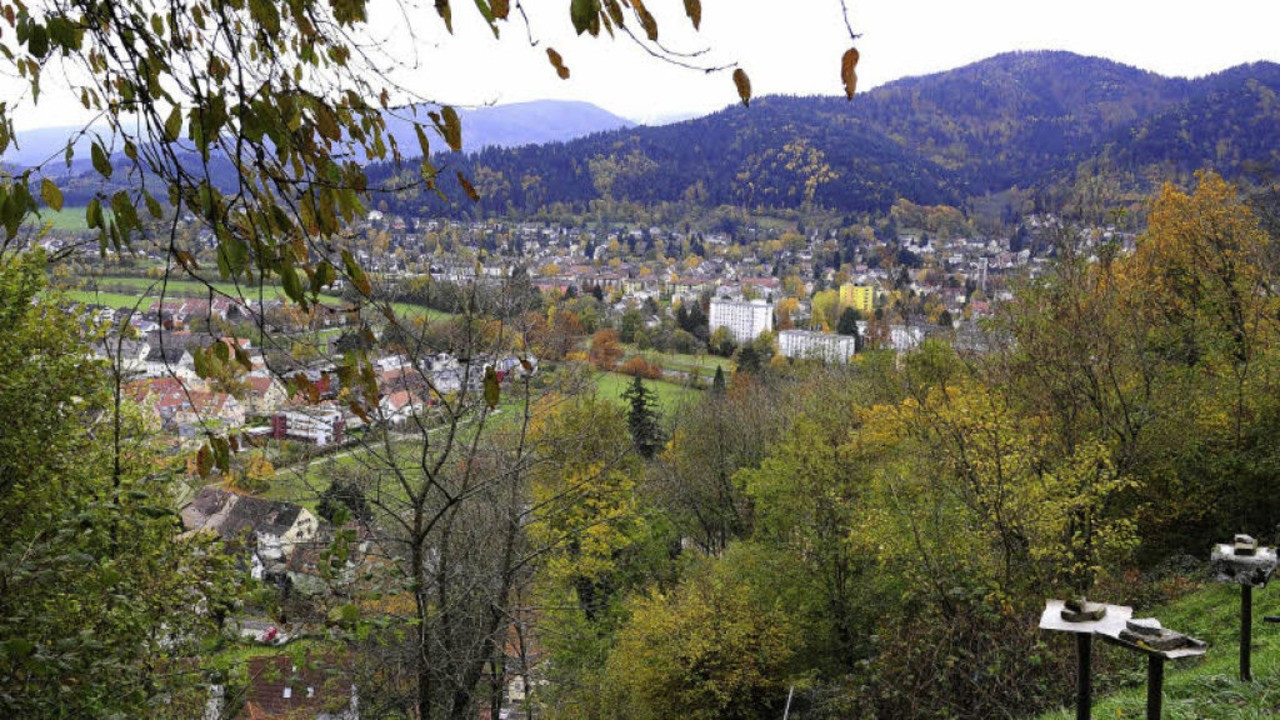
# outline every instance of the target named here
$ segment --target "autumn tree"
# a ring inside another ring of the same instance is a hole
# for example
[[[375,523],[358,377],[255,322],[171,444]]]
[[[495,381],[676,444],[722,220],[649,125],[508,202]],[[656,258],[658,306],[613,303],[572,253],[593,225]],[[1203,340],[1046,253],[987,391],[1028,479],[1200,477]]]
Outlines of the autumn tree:
[[[619,342],[619,335],[617,331],[612,329],[604,329],[598,331],[592,336],[588,356],[593,366],[602,371],[613,371],[617,366],[618,361],[625,353]]]
[[[609,696],[620,717],[640,719],[674,717],[705,719],[728,718],[747,720],[777,716],[786,701],[788,667],[796,648],[791,624],[782,607],[763,605],[746,590],[741,580],[713,566],[701,568],[675,591],[669,594],[656,591],[636,602],[632,619],[621,632],[618,644],[608,660]]]
[[[709,347],[712,353],[726,357],[732,355],[736,346],[736,342],[728,328],[724,326],[716,327],[711,334],[709,342]]]
[[[840,309],[839,304],[839,293],[835,290],[824,290],[815,294],[811,301],[812,313],[811,322],[815,329],[830,331],[838,325]]]
[[[797,629],[807,634],[805,644],[814,654],[810,660],[835,675],[854,671],[857,661],[870,655],[870,645],[866,635],[867,613],[873,606],[864,590],[870,584],[866,576],[874,566],[856,545],[847,541],[864,520],[862,497],[869,477],[844,440],[853,421],[852,403],[825,402],[794,419],[789,429],[758,468],[742,468],[735,477],[755,511],[753,539],[759,552],[775,553],[779,564],[791,566],[808,578],[795,593],[793,616],[804,620]],[[835,390],[838,386],[834,381],[815,380],[814,386]],[[781,583],[788,576],[782,573],[777,580]]]
[[[550,654],[552,687],[546,689],[545,705],[553,716],[583,716],[582,705],[598,702],[602,680],[600,671],[612,637],[626,616],[621,605],[637,581],[651,573],[648,558],[657,548],[638,488],[642,475],[641,463],[631,444],[624,415],[612,400],[587,393],[555,401],[548,412],[541,413],[532,429],[533,440],[545,449],[544,459],[531,474],[532,523],[529,528],[531,542],[540,547],[539,572],[531,587],[540,608],[539,640]]]
[[[723,393],[709,393],[673,411],[671,439],[659,457],[654,490],[667,515],[685,537],[710,554],[722,552],[731,541],[745,535],[750,528],[750,507],[735,474],[739,469],[757,464],[766,456],[768,447],[782,433],[788,410],[785,396],[777,389],[757,383],[739,382],[735,374],[735,382]]]

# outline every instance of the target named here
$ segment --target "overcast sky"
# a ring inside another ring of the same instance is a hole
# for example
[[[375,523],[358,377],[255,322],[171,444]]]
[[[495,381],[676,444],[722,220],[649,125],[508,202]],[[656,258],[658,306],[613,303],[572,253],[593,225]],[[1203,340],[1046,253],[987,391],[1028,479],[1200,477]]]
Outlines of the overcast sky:
[[[1280,61],[1280,0],[1219,0],[1215,3],[1160,0],[849,0],[850,23],[861,36],[860,91],[900,77],[949,69],[1014,49],[1059,49],[1106,57],[1168,75],[1199,76],[1248,61]],[[403,14],[393,8],[390,0],[376,0],[370,23],[398,59],[412,65],[398,79],[425,96],[460,104],[504,103],[543,98],[584,99],[628,118],[645,121],[714,111],[737,100],[728,72],[712,75],[672,66],[650,57],[628,39],[596,40],[574,37],[566,0],[527,0],[536,47],[530,47],[522,22],[507,23],[500,41],[488,34],[469,1],[455,2],[455,37],[443,34],[429,0]],[[659,20],[663,44],[680,51],[711,50],[697,61],[715,64],[737,62],[750,74],[755,94],[840,94],[839,57],[850,44],[838,0],[703,0],[702,32],[694,34],[684,16],[682,0],[648,0],[648,7]],[[17,118],[20,127],[63,125],[76,121],[74,104],[52,93],[47,77],[40,112],[22,111]],[[545,57],[547,45],[561,52],[573,75],[567,82],[559,79]],[[417,45],[405,41],[404,27],[413,26]]]
[[[1280,59],[1280,0],[1220,0],[1214,3],[1166,0],[849,0],[849,20],[860,37],[859,87],[868,89],[893,79],[953,68],[1005,51],[1019,49],[1059,49],[1106,57],[1167,75],[1200,76],[1244,62]],[[737,98],[728,74],[712,75],[671,67],[646,55],[630,41],[587,41],[574,38],[564,0],[535,0],[527,4],[555,11],[532,19],[533,36],[561,51],[573,74],[568,82],[557,79],[541,48],[533,49],[515,26],[496,42],[475,24],[458,27],[458,39],[428,45],[420,56],[425,67],[445,67],[444,76],[431,71],[432,82],[413,83],[461,102],[507,102],[550,97],[588,100],[618,114],[641,120],[677,114],[706,113],[733,102]],[[713,49],[707,60],[740,63],[751,77],[755,93],[839,94],[839,57],[850,43],[838,0],[703,0],[702,33],[688,32],[681,0],[649,0],[648,6],[659,20],[663,43],[680,50]]]
[[[1280,60],[1280,0],[1220,0],[1213,4],[1181,0],[958,0],[849,0],[850,23],[860,35],[859,87],[869,88],[897,78],[953,68],[1009,50],[1066,50],[1118,60],[1164,74],[1196,77],[1252,60]],[[553,97],[587,100],[632,119],[715,110],[737,99],[728,74],[709,76],[661,64],[627,41],[591,42],[574,39],[563,0],[535,0],[530,5],[551,6],[558,12],[531,20],[535,37],[561,51],[573,77],[559,82],[540,49],[531,50],[526,40],[509,31],[502,41],[474,41],[480,34],[467,29],[468,46],[448,41],[430,51],[453,68],[471,68],[439,86],[461,101],[511,101]],[[703,0],[703,27],[698,36],[688,31],[681,0],[648,0],[665,44],[683,50],[713,49],[713,61],[739,61],[749,74],[756,94],[838,94],[841,90],[838,60],[850,42],[841,17],[840,0]]]

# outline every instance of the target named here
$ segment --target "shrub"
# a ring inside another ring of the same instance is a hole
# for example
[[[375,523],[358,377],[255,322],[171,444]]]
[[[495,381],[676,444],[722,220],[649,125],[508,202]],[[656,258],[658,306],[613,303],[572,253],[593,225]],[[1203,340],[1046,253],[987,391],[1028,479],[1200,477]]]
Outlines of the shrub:
[[[630,358],[618,368],[618,372],[627,375],[640,377],[646,379],[654,380],[661,379],[663,375],[663,371],[660,365],[651,362],[641,355],[635,355]]]

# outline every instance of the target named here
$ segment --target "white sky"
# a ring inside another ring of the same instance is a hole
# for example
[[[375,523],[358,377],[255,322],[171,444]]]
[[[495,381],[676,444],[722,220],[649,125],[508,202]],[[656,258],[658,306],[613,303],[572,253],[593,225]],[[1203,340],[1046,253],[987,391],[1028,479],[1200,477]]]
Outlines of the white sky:
[[[949,69],[1013,49],[1061,49],[1105,57],[1168,75],[1197,76],[1256,60],[1280,61],[1280,0],[1219,0],[1214,3],[1161,0],[849,0],[850,21],[860,38],[859,90],[864,90],[900,77]],[[387,46],[398,59],[415,65],[398,78],[425,96],[458,104],[503,103],[545,98],[576,99],[592,102],[622,116],[642,121],[714,111],[737,100],[728,72],[712,75],[668,65],[645,54],[629,40],[575,38],[565,0],[526,0],[538,48],[531,48],[516,13],[497,42],[483,25],[471,1],[454,0],[455,37],[445,35],[429,0],[401,15],[388,0],[374,0],[371,27],[388,38]],[[704,59],[714,63],[739,62],[752,78],[754,94],[840,94],[839,57],[850,44],[841,16],[840,0],[703,0],[702,33],[691,33],[681,0],[648,0],[647,6],[658,19],[664,44],[679,50],[713,49]],[[79,104],[56,94],[47,75],[39,109],[24,109],[15,116],[19,128],[76,123]],[[544,54],[548,44],[560,51],[573,74],[569,81],[559,80]],[[417,35],[417,58],[403,30],[410,25]]]
[[[1280,61],[1280,0],[1219,0],[1215,3],[1160,0],[848,0],[850,21],[860,38],[859,89],[867,89],[894,79],[953,68],[1005,51],[1017,49],[1059,49],[1106,57],[1167,75],[1200,76],[1245,62],[1264,60]],[[550,97],[587,100],[633,120],[713,111],[737,100],[729,74],[710,75],[668,66],[644,54],[628,40],[593,41],[574,38],[565,0],[529,0],[529,5],[551,13],[532,19],[534,36],[560,50],[572,72],[571,80],[559,81],[546,59],[543,47],[530,48],[519,27],[508,28],[501,41],[494,41],[478,21],[456,28],[465,42],[447,41],[422,52],[427,61],[438,58],[454,77],[439,78],[433,86],[456,102],[507,102]],[[850,43],[838,0],[703,0],[702,33],[689,32],[681,0],[649,0],[648,7],[659,20],[661,39],[674,49],[712,48],[716,62],[737,61],[751,75],[754,94],[840,94],[839,58]]]

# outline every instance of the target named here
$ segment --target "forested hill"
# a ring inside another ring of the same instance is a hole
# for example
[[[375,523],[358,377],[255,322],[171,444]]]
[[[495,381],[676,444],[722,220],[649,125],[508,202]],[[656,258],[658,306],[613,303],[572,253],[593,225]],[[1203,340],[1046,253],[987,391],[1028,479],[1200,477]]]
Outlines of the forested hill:
[[[899,196],[925,204],[950,203],[1012,187],[1041,187],[1069,181],[1080,167],[1103,165],[1144,182],[1211,166],[1230,174],[1255,166],[1278,165],[1280,65],[1259,62],[1195,80],[1164,77],[1107,60],[1059,52],[1007,53],[948,72],[900,80],[859,95],[852,104],[840,98],[766,97],[701,118],[656,128],[642,127],[596,134],[566,143],[485,152],[440,161],[471,176],[484,199],[474,208],[459,187],[444,183],[451,202],[411,193],[398,200],[408,208],[426,203],[435,211],[478,212],[534,211],[556,201],[582,206],[596,197],[648,203],[661,201],[796,208],[807,202],[848,212],[883,210]]]
[[[850,104],[773,96],[758,100],[749,108],[735,107],[701,118],[665,126],[597,134],[567,143],[504,150],[492,149],[465,157],[452,157],[440,160],[470,176],[482,197],[482,210],[501,211],[509,207],[531,211],[553,202],[581,203],[603,197],[645,203],[686,200],[697,204],[796,207],[808,201],[824,206],[868,210],[890,206],[900,192],[932,204],[956,202],[960,196],[948,171],[901,146],[857,116]],[[457,209],[470,206],[463,193],[445,189]]]
[[[899,142],[924,154],[930,161],[956,172],[973,193],[1000,190],[1013,186],[1038,184],[1073,158],[1088,157],[1100,141],[1138,121],[1171,109],[1191,96],[1192,83],[1183,79],[1171,79],[1107,60],[1060,52],[1007,53],[947,72],[897,81],[873,90],[860,99],[859,110],[868,122]]]
[[[1138,121],[1105,144],[1099,157],[1111,166],[1130,171],[1161,169],[1166,176],[1183,176],[1209,165],[1229,176],[1247,172],[1279,173],[1280,167],[1280,65],[1272,63],[1255,63],[1234,68],[1196,82],[1191,99],[1167,111]]]

